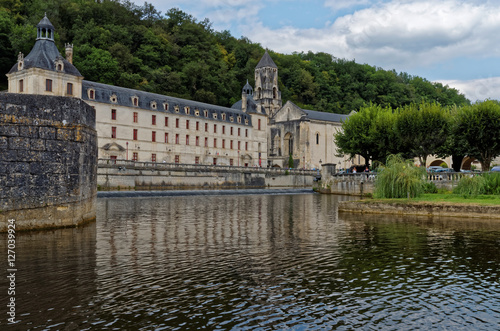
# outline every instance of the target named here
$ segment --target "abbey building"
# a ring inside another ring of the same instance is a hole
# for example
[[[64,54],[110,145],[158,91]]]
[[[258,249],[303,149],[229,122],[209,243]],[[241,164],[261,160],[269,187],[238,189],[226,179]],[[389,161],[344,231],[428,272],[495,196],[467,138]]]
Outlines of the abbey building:
[[[322,163],[334,163],[343,168],[350,166],[351,162],[337,156],[334,135],[347,116],[302,109],[291,102],[282,105],[281,94],[278,87],[278,68],[266,51],[255,69],[255,89],[247,83],[243,88],[241,99],[230,108],[88,81],[84,79],[72,62],[73,45],[66,45],[65,58],[61,56],[54,42],[54,27],[45,16],[37,26],[37,37],[34,47],[28,55],[19,54],[17,62],[8,73],[9,93],[39,94],[80,98],[95,108],[98,137],[99,158],[132,160],[146,162],[159,162],[193,164],[209,164],[233,166],[266,167],[274,166],[289,167],[290,158],[296,168],[318,169]]]

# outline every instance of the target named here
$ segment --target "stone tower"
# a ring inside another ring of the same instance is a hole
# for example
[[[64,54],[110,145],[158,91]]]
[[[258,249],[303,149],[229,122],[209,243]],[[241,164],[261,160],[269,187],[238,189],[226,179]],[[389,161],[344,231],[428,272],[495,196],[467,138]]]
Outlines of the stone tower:
[[[266,114],[272,119],[277,111],[282,107],[281,93],[278,88],[278,68],[266,50],[265,53],[255,68],[255,84],[254,101],[261,105]]]

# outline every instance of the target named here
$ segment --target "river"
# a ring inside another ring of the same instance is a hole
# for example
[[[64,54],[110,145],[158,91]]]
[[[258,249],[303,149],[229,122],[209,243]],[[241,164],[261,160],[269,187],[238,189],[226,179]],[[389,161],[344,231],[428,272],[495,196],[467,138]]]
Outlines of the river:
[[[337,214],[337,202],[348,197],[313,194],[270,195],[263,193],[252,195],[196,196],[146,198],[100,198],[98,202],[96,222],[79,228],[16,233],[16,325],[7,325],[6,308],[8,280],[4,276],[0,281],[1,329],[24,330],[153,330],[412,330],[496,330],[500,324],[500,221],[481,220]],[[2,233],[0,255],[7,256],[6,235]]]

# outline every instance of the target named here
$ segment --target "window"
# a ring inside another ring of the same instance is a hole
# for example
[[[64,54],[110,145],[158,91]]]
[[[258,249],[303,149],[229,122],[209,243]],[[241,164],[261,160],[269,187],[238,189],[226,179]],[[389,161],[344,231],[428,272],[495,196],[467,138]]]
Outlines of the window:
[[[205,142],[204,146],[207,147],[208,147],[208,139],[209,138],[205,137]]]
[[[195,164],[199,164],[199,158],[197,155],[195,158]]]
[[[52,80],[50,79],[46,79],[46,91],[52,92]]]
[[[164,105],[164,110],[167,111],[168,111],[169,106],[168,105],[167,103],[162,104]]]
[[[241,123],[241,118],[239,115],[237,118],[237,122],[240,123]]]
[[[226,120],[226,115],[227,114],[223,113],[221,115],[222,120]]]
[[[229,162],[230,166],[233,166],[233,159],[230,159]]]
[[[111,138],[116,138],[116,127],[112,127],[111,130],[112,131],[111,134]]]
[[[152,142],[156,142],[156,131],[152,131]]]
[[[156,115],[152,115],[152,125],[156,125]]]
[[[176,134],[176,137],[175,144],[179,144],[179,134]]]
[[[208,132],[208,123],[205,123],[205,132]]]
[[[176,122],[176,128],[179,128],[179,120],[177,117]]]
[[[214,124],[214,133],[217,133],[217,126],[218,125]]]
[[[21,78],[21,80],[19,80],[19,92],[23,92],[24,90],[24,82]]]
[[[248,129],[245,129],[245,137],[248,137]]]
[[[189,129],[189,120],[186,120],[186,129]]]
[[[168,127],[168,118],[166,115],[165,120],[165,126]]]
[[[136,123],[138,122],[138,114],[139,113],[135,112],[133,114],[133,122]]]
[[[196,125],[196,129],[198,132],[199,128],[199,123],[197,120]]]
[[[93,99],[91,100],[95,99],[95,91],[92,89],[90,89],[89,92],[89,99]]]
[[[189,115],[190,113],[190,108],[186,106],[184,109],[186,114]]]
[[[223,139],[222,142],[222,147],[224,150],[225,146],[225,139]]]
[[[67,95],[73,95],[73,84],[71,83],[67,83]]]
[[[57,65],[57,70],[60,71],[64,70],[63,69],[62,65],[60,64]]]
[[[111,159],[113,164],[116,164],[117,156],[116,155],[112,155],[111,157],[110,155],[110,159]]]
[[[157,109],[157,103],[154,101],[153,100],[150,104],[151,108],[155,110]]]
[[[217,165],[217,158],[213,158],[213,165]]]
[[[189,135],[186,135],[186,145],[189,145]]]
[[[137,97],[133,97],[133,104],[134,106],[138,106],[138,98]]]
[[[151,157],[151,161],[154,162],[156,162],[156,155],[154,152]]]
[[[261,119],[258,119],[258,130],[261,130]]]
[[[241,147],[240,143],[241,143],[239,140],[237,146],[238,144],[238,150],[242,150],[241,149],[240,147]]]
[[[133,152],[132,160],[134,161],[138,161],[138,153],[137,152]]]
[[[231,127],[230,130],[230,135],[233,135],[233,127]]]
[[[225,134],[225,127],[223,124],[222,129],[222,134]]]
[[[117,118],[116,109],[111,109],[111,118],[112,120],[116,120]]]
[[[175,162],[176,164],[180,163],[180,156],[179,155],[175,155]]]
[[[316,136],[316,144],[319,144],[319,133],[317,133]]]
[[[217,138],[214,138],[214,143],[213,147],[216,148],[217,146]]]
[[[166,144],[167,142],[168,144],[168,133],[165,133],[165,140],[164,138]]]
[[[238,128],[238,136],[240,136],[241,131],[240,130],[242,129]]]
[[[233,140],[230,140],[230,149],[233,149]]]
[[[195,141],[196,146],[199,146],[199,136],[196,136],[196,143]]]
[[[138,140],[138,131],[137,129],[133,129],[133,140]]]
[[[216,119],[217,119],[217,114],[215,113],[213,113],[213,118]]]
[[[248,142],[245,142],[245,150],[248,150]]]
[[[204,117],[208,117],[208,111],[206,110],[204,110]]]

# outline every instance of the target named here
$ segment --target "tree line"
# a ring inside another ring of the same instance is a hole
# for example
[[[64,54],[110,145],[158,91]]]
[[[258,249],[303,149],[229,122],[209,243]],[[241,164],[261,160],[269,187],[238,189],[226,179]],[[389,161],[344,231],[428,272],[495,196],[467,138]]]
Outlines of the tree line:
[[[395,109],[373,104],[361,107],[360,112],[353,113],[342,125],[343,130],[336,133],[335,138],[340,155],[360,155],[365,158],[367,165],[370,161],[375,166],[379,163],[385,164],[389,155],[400,154],[407,158],[418,158],[421,164],[425,166],[428,156],[435,155],[442,157],[453,156],[453,169],[459,172],[462,159],[466,156],[477,159],[481,164],[483,170],[489,170],[493,159],[500,155],[500,103],[492,100],[487,100],[470,105],[460,106],[447,106],[434,102],[426,102],[399,107]]]
[[[56,30],[55,41],[63,55],[64,43],[74,43],[74,63],[86,79],[93,81],[226,106],[230,106],[240,99],[242,87],[247,79],[254,86],[254,69],[265,51],[260,44],[252,42],[246,37],[235,38],[227,31],[214,31],[210,21],[206,19],[201,21],[178,9],[174,8],[163,14],[146,2],[142,7],[127,1],[103,0],[0,0],[0,70],[6,74],[14,64],[18,52],[29,53],[35,41],[37,24],[46,13]],[[340,59],[326,53],[308,53],[280,54],[269,50],[270,54],[279,68],[279,85],[284,103],[289,100],[304,108],[346,114],[370,103],[393,108],[420,102],[438,102],[443,105],[465,105],[471,103],[455,89],[418,77],[344,59]],[[6,88],[6,78],[2,75],[0,82],[2,89]]]

